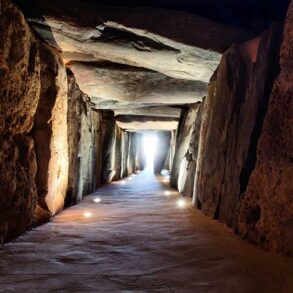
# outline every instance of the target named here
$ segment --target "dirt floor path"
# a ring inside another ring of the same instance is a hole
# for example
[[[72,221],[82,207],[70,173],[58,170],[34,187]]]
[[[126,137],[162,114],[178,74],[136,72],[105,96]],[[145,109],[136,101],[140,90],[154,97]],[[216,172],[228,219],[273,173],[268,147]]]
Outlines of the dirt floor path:
[[[187,199],[185,207],[178,207],[179,194],[169,189],[165,177],[157,177],[143,172],[138,175],[123,180],[124,184],[119,181],[101,188],[91,195],[85,197],[80,204],[64,211],[54,218],[52,222],[37,228],[3,247],[0,251],[0,292],[177,292],[267,292],[293,292],[293,265],[292,258],[287,258],[272,254],[240,239],[221,224],[205,216],[199,211],[191,207],[191,201]]]

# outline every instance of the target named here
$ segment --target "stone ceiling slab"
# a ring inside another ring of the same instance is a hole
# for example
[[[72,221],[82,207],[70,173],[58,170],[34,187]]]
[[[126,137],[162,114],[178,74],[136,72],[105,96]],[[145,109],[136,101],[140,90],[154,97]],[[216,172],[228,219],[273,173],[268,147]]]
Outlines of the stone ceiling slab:
[[[75,75],[78,84],[83,92],[90,96],[92,102],[95,108],[120,109],[128,109],[131,104],[135,108],[149,105],[172,104],[170,105],[193,103],[201,101],[206,92],[207,84],[199,81],[192,81],[172,78],[160,73],[140,68],[111,63],[75,63],[68,64]]]
[[[131,131],[138,130],[174,130],[177,128],[178,124],[178,119],[173,118],[159,117],[137,116],[125,115],[121,115],[115,117],[117,125],[123,129]]]
[[[28,13],[29,20],[39,34],[52,45],[74,58],[74,54],[78,54],[77,60],[80,60],[82,53],[88,58],[101,59],[134,66],[147,68],[175,78],[203,81],[207,82],[218,64],[222,52],[234,42],[250,39],[251,34],[245,30],[224,25],[205,19],[201,17],[183,12],[149,8],[136,8],[136,9],[99,6],[92,3],[79,1],[35,0],[31,11],[39,11],[35,13]]]
[[[166,106],[155,106],[153,107],[149,107],[134,109],[116,110],[114,111],[115,115],[115,116],[122,115],[142,116],[162,117],[176,118],[179,119],[181,111],[181,109],[179,108],[174,108]]]

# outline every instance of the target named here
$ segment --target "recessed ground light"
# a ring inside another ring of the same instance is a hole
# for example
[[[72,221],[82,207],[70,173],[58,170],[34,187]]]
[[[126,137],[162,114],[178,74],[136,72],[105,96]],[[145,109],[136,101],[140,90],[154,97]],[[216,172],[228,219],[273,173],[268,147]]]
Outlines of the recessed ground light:
[[[183,199],[179,199],[177,202],[177,206],[181,208],[184,208],[186,204],[185,200]]]
[[[125,181],[121,181],[120,184],[124,184],[123,185],[127,183]]]
[[[164,195],[169,196],[170,196],[171,192],[170,191],[166,191],[165,190]]]
[[[101,202],[101,198],[96,198],[93,200],[96,204],[97,203]]]
[[[133,179],[130,177],[126,179],[131,180]]]
[[[134,174],[130,175],[133,177],[136,175]]]
[[[89,218],[93,216],[93,213],[89,212],[86,212],[82,215],[86,218]]]

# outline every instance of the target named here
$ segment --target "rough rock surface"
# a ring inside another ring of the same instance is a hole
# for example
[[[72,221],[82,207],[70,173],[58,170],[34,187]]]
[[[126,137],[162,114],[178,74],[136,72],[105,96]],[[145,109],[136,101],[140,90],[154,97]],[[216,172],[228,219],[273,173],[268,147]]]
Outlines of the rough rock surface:
[[[203,120],[200,137],[199,156],[195,182],[195,202],[209,216],[219,219],[231,227],[235,227],[238,211],[237,207],[241,193],[247,184],[247,177],[251,171],[251,164],[254,160],[254,146],[259,138],[262,121],[262,116],[267,104],[274,79],[277,73],[277,68],[280,33],[279,25],[275,25],[262,34],[260,38],[240,45],[234,45],[224,54],[218,69],[216,80],[211,83],[209,91],[204,107]]]
[[[156,151],[154,157],[154,173],[159,175],[164,168],[165,162],[168,154],[168,150],[170,145],[171,136],[171,132],[169,131],[161,131],[157,133],[157,140]]]
[[[163,117],[175,118],[179,119],[180,117],[181,109],[167,106],[152,106],[154,107],[148,106],[150,107],[141,107],[134,109],[120,109],[113,111],[115,112],[115,116],[124,115],[142,116]]]
[[[102,160],[102,174],[101,183],[107,183],[111,182],[115,174],[114,166],[115,156],[114,149],[115,151],[115,126],[114,113],[111,111],[103,111],[102,114],[101,128],[102,144],[101,156]]]
[[[145,154],[143,148],[143,134],[139,133],[136,133],[137,137],[137,148],[136,165],[136,171],[143,170],[145,169],[146,161]]]
[[[196,112],[199,104],[195,104],[190,106],[190,108],[184,109],[182,110],[180,119],[177,132],[175,151],[173,163],[171,172],[170,181],[171,186],[178,189],[178,184],[180,169],[180,165],[183,171],[186,169],[187,162],[182,162],[187,151],[189,147],[190,138],[192,133]],[[184,183],[180,184],[182,187],[180,191],[182,191]],[[181,174],[184,178],[186,175],[186,171],[185,174]],[[185,181],[180,178],[180,182]]]
[[[101,170],[102,171],[100,183],[109,183],[114,180],[118,180],[131,174],[134,172],[136,165],[136,157],[137,153],[136,144],[136,133],[130,133],[120,128],[116,123],[114,116],[114,112],[110,111],[102,110],[101,113],[100,140],[101,144],[100,157],[102,163]]]
[[[78,196],[79,170],[80,166],[79,162],[78,153],[79,151],[77,146],[78,146],[80,140],[81,118],[83,94],[80,90],[72,73],[68,71],[68,112],[67,116],[68,134],[68,152],[69,162],[68,181],[68,185],[66,199],[66,206],[69,206],[77,201]]]
[[[244,30],[223,25],[208,20],[198,16],[182,12],[159,9],[149,9],[145,8],[129,9],[113,7],[105,7],[78,1],[49,1],[39,0],[34,2],[34,11],[39,10],[37,14],[28,11],[28,16],[38,33],[52,45],[58,47],[64,52],[69,52],[74,59],[74,53],[78,53],[76,59],[88,56],[89,60],[102,59],[151,69],[176,78],[207,81],[215,69],[220,57],[217,51],[222,52],[235,41],[245,40],[251,37],[251,34]]]
[[[129,139],[130,133],[126,131],[123,131],[122,136],[122,145],[121,154],[122,152],[121,159],[121,178],[126,177],[128,174],[128,170],[127,165],[129,153]]]
[[[193,103],[201,100],[205,93],[208,85],[204,82],[172,78],[157,72],[141,68],[107,62],[87,63],[74,62],[68,65],[75,75],[81,90],[85,93],[90,96],[92,102],[97,109],[131,109],[160,104],[180,104]]]
[[[95,176],[95,168],[96,152],[99,152],[100,150],[99,146],[94,146],[97,142],[95,138],[96,129],[100,129],[100,124],[101,114],[98,112],[94,112],[90,105],[89,99],[86,95],[86,99],[82,101],[83,106],[81,116],[81,133],[80,140],[78,146],[78,158],[80,166],[79,179],[79,186],[78,201],[85,195],[95,190],[96,185]]]
[[[128,173],[129,175],[135,172],[136,165],[137,147],[137,134],[135,133],[130,133],[129,136],[129,149],[127,165]]]
[[[173,163],[174,153],[175,153],[176,137],[176,131],[174,130],[172,130],[171,133],[170,145],[169,146],[167,155],[164,167],[165,170],[171,171]]]
[[[194,183],[196,171],[198,153],[198,149],[200,133],[201,124],[202,116],[202,112],[204,101],[204,99],[202,103],[198,104],[195,110],[195,119],[192,128],[192,132],[189,143],[189,147],[184,157],[183,162],[184,160],[187,162],[186,167],[186,175],[184,176],[181,175],[181,172],[179,172],[179,178],[181,177],[182,183],[180,189],[178,185],[178,187],[181,191],[182,195],[186,196],[193,197],[194,189]]]
[[[27,134],[33,126],[33,119],[38,103],[40,92],[40,64],[38,47],[38,43],[32,34],[22,14],[14,4],[8,0],[2,0],[0,7],[0,174],[0,244],[22,233],[32,225],[36,205],[37,197],[36,184],[35,186],[36,163],[33,140]]]
[[[130,115],[122,116],[124,115],[120,116],[115,117],[117,125],[123,129],[131,131],[148,130],[162,130],[169,131],[177,129],[178,121],[176,118],[162,117],[142,116]]]
[[[121,172],[122,166],[122,147],[123,131],[121,128],[116,125],[115,132],[115,157],[114,162],[115,170],[115,174],[113,178],[113,180],[118,180],[122,178],[121,176],[122,170]]]
[[[67,74],[62,60],[58,52],[43,43],[40,47],[41,67],[41,96],[34,120],[34,126],[32,130],[32,134],[35,144],[36,155],[38,168],[36,179],[38,194],[38,203],[40,208],[46,211],[52,216],[63,209],[64,201],[66,194],[68,179],[68,152],[67,129]],[[39,215],[37,213],[37,221],[41,220]]]
[[[293,167],[292,163],[293,153],[293,78],[292,74],[293,70],[293,46],[292,42],[293,36],[293,2],[291,1],[285,25],[284,34],[280,52],[280,73],[274,84],[273,90],[271,95],[260,138],[257,147],[257,157],[255,167],[252,173],[241,204],[240,213],[238,220],[237,230],[242,236],[262,245],[273,248],[276,251],[288,254],[293,255]]]
[[[0,170],[1,174],[0,179],[0,244],[24,232],[27,228],[31,226],[33,221],[36,207],[37,198],[37,194],[35,182],[35,177],[37,169],[36,162],[35,153],[33,148],[34,144],[31,138],[27,136],[18,134],[14,136],[8,135],[4,136],[0,136]]]
[[[142,107],[194,103],[201,100],[205,93],[208,81],[218,65],[222,52],[235,41],[247,39],[252,35],[245,30],[217,23],[192,14],[176,11],[152,8],[137,8],[133,9],[101,6],[94,3],[78,1],[53,1],[41,0],[33,1],[28,10],[25,1],[18,0],[25,8],[27,19],[41,37],[51,45],[62,52],[63,60],[72,70],[82,91],[90,97],[93,106],[97,109],[119,110],[135,110]],[[124,123],[119,126],[127,130],[142,129],[168,130],[175,129],[174,123],[169,125],[160,123],[141,123],[127,127]]]
[[[74,76],[70,70],[68,70],[68,113],[67,117],[68,131],[69,163],[69,175],[66,199],[66,205],[69,206],[80,201],[83,196],[95,190],[96,186],[101,183],[102,156],[101,152],[102,148],[101,127],[101,112],[92,109],[88,96],[83,93],[79,88],[77,84]]]
[[[29,132],[33,124],[33,117],[37,107],[40,91],[40,63],[38,46],[38,42],[32,34],[22,14],[16,6],[9,0],[2,0],[1,5],[0,30],[0,123],[0,133],[7,133],[16,134]]]

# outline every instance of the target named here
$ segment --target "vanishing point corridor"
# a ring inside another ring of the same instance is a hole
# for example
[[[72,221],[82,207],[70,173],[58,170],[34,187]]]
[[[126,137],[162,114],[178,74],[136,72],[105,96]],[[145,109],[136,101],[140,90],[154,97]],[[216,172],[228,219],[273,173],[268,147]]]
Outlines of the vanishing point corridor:
[[[293,292],[292,259],[272,254],[239,238],[221,224],[204,216],[200,211],[191,207],[191,201],[184,197],[185,204],[178,205],[179,196],[177,191],[171,190],[168,186],[168,177],[157,177],[145,171],[103,187],[92,194],[83,198],[80,204],[65,210],[54,218],[52,222],[36,228],[4,246],[0,253],[0,292],[11,292],[222,292]]]
[[[0,0],[0,292],[49,293],[153,293],[293,293],[293,28],[293,0],[11,0]]]

